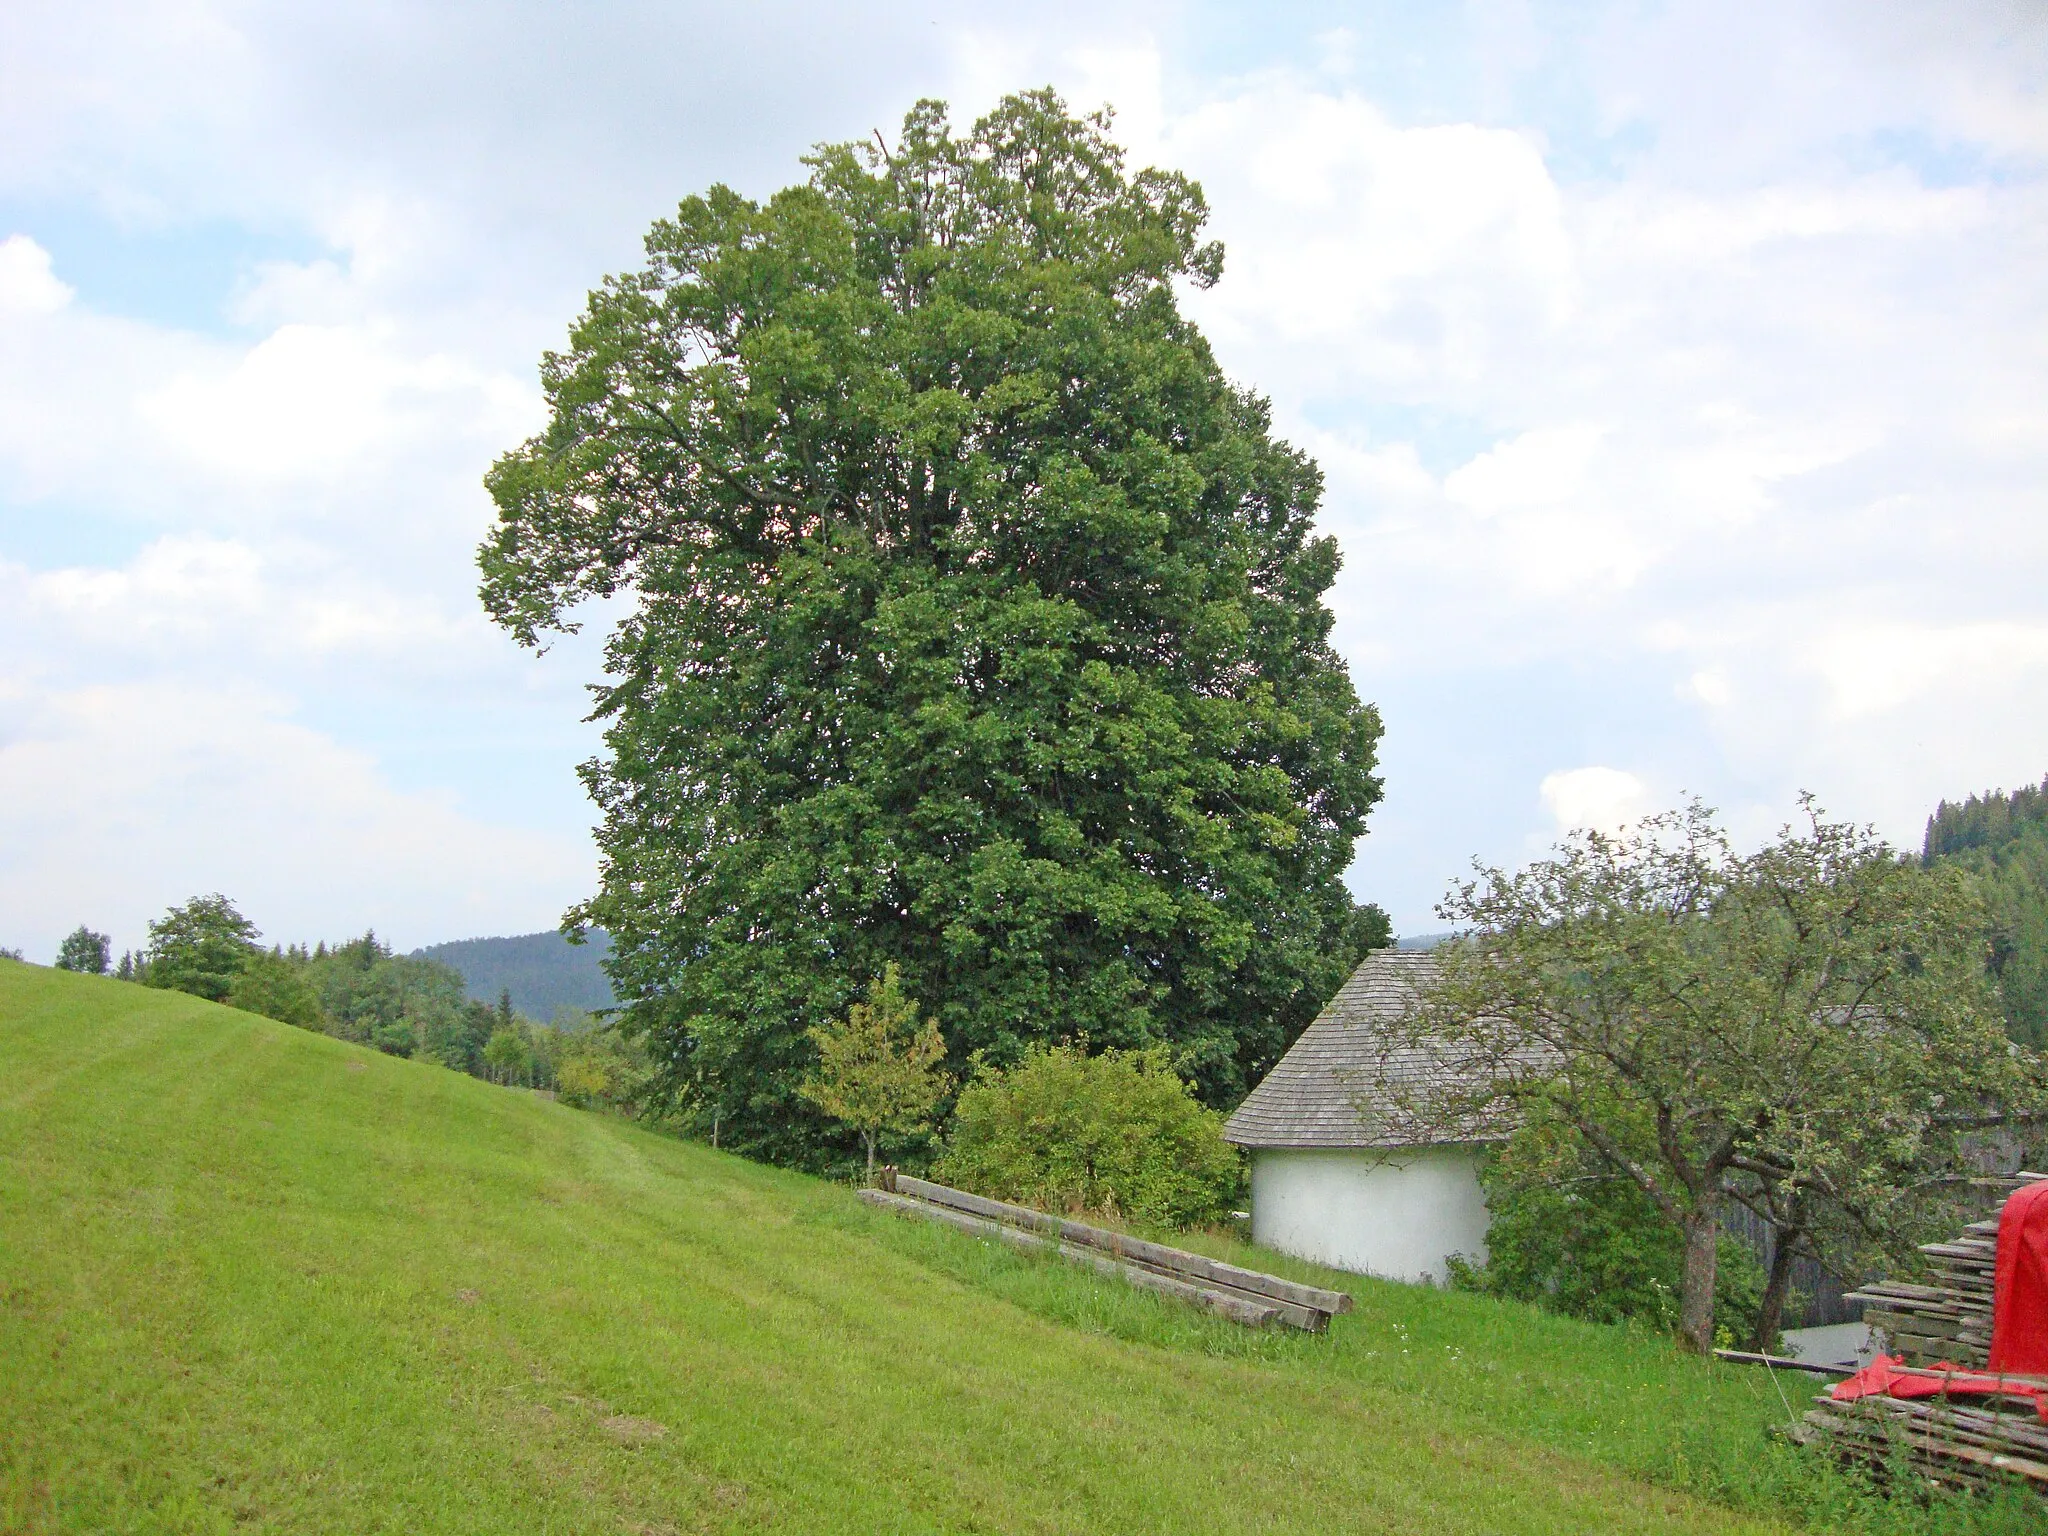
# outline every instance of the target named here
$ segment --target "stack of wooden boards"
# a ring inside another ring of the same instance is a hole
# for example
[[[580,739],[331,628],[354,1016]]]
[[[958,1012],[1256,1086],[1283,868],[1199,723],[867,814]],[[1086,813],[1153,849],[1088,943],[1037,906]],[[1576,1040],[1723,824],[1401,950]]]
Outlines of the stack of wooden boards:
[[[1792,1434],[1800,1443],[1824,1445],[1885,1475],[1901,1460],[1935,1486],[1989,1490],[2018,1484],[2048,1495],[2048,1427],[2037,1416],[2031,1399],[1994,1397],[1900,1399],[1878,1394],[1851,1402],[1835,1402],[1823,1394]]]
[[[1844,1299],[1865,1303],[1864,1322],[1887,1337],[1891,1353],[1902,1355],[1909,1365],[1931,1365],[1941,1361],[1980,1368],[1987,1364],[1992,1325],[1994,1273],[1999,1222],[1996,1217],[1971,1224],[1962,1235],[1950,1241],[1923,1245],[1920,1251],[1929,1258],[1929,1284],[1915,1284],[1888,1280],[1865,1286]]]
[[[1825,1445],[1882,1470],[1901,1454],[1916,1471],[1938,1484],[1987,1488],[2017,1482],[2048,1494],[2048,1430],[2030,1397],[1897,1398],[1877,1395],[1840,1403],[1823,1394],[1806,1414],[1794,1438]],[[1998,1219],[1975,1222],[1957,1239],[1922,1246],[1931,1270],[1926,1284],[1885,1281],[1863,1287],[1846,1299],[1865,1303],[1865,1319],[1889,1353],[1922,1370],[1944,1363],[1980,1371],[1987,1366],[1991,1335]],[[2048,1175],[2022,1174],[2000,1185],[2005,1192]]]
[[[1029,1251],[1046,1252],[1121,1278],[1137,1286],[1183,1299],[1247,1326],[1283,1324],[1315,1332],[1325,1331],[1332,1315],[1352,1309],[1350,1295],[1297,1283],[1149,1241],[891,1172],[883,1174],[880,1187],[861,1190],[862,1200],[900,1214],[934,1220]]]

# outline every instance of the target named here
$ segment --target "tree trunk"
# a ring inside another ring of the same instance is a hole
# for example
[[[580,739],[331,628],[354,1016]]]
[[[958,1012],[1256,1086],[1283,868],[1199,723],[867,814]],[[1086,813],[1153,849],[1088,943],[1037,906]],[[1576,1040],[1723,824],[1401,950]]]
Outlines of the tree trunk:
[[[1792,1268],[1797,1242],[1803,1235],[1803,1229],[1773,1229],[1773,1251],[1751,1347],[1757,1353],[1769,1352],[1771,1342],[1779,1330],[1789,1293]]]
[[[1684,1223],[1685,1251],[1681,1290],[1679,1327],[1681,1344],[1698,1354],[1710,1354],[1714,1346],[1714,1297],[1718,1247],[1718,1193],[1701,1198],[1687,1215]]]
[[[873,1185],[876,1159],[876,1143],[874,1133],[864,1131],[862,1135],[865,1146],[867,1170],[867,1181],[869,1185]]]

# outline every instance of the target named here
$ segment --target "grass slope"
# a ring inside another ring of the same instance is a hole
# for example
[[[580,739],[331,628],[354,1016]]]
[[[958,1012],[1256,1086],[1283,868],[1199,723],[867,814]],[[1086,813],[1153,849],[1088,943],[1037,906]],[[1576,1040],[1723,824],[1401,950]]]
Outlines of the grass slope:
[[[747,1531],[1730,1531],[1775,1529],[1784,1491],[1754,1469],[1781,1465],[1761,1426],[1784,1415],[1765,1377],[1679,1358],[1660,1342],[1480,1301],[1349,1279],[1361,1305],[1324,1339],[1249,1335],[1088,1276],[867,1211],[847,1191],[175,994],[0,962],[0,1528],[8,1531],[605,1532]]]

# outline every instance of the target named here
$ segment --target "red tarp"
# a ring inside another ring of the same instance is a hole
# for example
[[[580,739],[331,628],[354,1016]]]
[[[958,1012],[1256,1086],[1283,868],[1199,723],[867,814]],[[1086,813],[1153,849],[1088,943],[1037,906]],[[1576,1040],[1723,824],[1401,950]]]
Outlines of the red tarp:
[[[1988,1361],[1990,1370],[2030,1374],[2048,1374],[2048,1181],[2035,1181],[2017,1191],[2006,1201],[2001,1214],[1996,1260],[1993,1329]]]
[[[1902,1356],[1880,1356],[1853,1376],[1832,1386],[1829,1396],[1837,1401],[1851,1401],[1868,1396],[1883,1395],[1904,1399],[1950,1396],[1954,1397],[2000,1395],[2034,1398],[2038,1414],[2048,1421],[2048,1390],[2034,1383],[2011,1381],[1999,1376],[1955,1367],[1946,1361],[1926,1368],[1905,1368]]]
[[[2005,1382],[1997,1372],[2048,1376],[2048,1180],[2029,1184],[2010,1196],[2001,1212],[1995,1267],[1993,1321],[1988,1372],[1962,1370],[1945,1361],[1930,1368],[1904,1369],[1902,1356],[1880,1356],[1856,1375],[1831,1387],[1830,1397],[1842,1402],[1879,1394],[1900,1398],[2001,1395],[2033,1397],[2039,1416],[2048,1421],[2048,1388],[2032,1383]]]

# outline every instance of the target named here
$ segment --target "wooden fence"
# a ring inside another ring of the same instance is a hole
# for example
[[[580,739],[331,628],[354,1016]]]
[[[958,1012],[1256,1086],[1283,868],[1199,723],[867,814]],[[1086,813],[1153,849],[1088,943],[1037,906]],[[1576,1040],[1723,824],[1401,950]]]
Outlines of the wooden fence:
[[[1781,1325],[1787,1330],[1860,1321],[1863,1314],[1862,1303],[1850,1299],[1851,1285],[1808,1255],[1796,1253],[1791,1269],[1792,1293]],[[1725,1200],[1721,1223],[1723,1230],[1746,1244],[1768,1272],[1776,1245],[1771,1226],[1747,1208]]]

